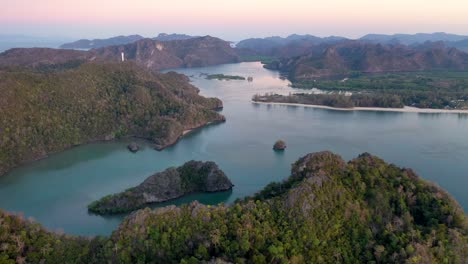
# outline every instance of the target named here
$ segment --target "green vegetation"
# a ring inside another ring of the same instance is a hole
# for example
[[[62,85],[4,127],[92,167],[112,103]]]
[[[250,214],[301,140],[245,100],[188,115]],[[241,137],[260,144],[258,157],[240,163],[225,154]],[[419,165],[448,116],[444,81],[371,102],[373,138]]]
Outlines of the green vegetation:
[[[68,263],[99,263],[100,252],[106,240],[100,237],[91,239],[86,238],[74,237],[62,234],[52,233],[46,230],[41,226],[31,220],[26,220],[21,216],[9,214],[0,209],[0,264],[30,263],[55,263],[59,264]]]
[[[241,55],[240,57],[240,61],[245,62],[254,62],[259,61],[263,64],[268,64],[273,62],[277,60],[277,58],[271,56],[255,55]]]
[[[213,162],[190,161],[177,168],[169,168],[162,172],[157,173],[147,178],[144,182],[137,186],[116,194],[106,196],[99,200],[92,202],[88,207],[88,211],[98,214],[112,214],[128,212],[136,210],[153,203],[168,201],[194,192],[213,192],[226,191],[232,189],[233,185],[221,169]]]
[[[39,226],[4,213],[0,214],[0,241],[4,250],[0,251],[0,263],[13,263],[19,259],[36,263],[43,259],[47,263],[107,263],[197,263],[213,260],[223,260],[235,263],[466,263],[468,256],[468,229],[466,216],[458,204],[440,188],[422,180],[410,169],[401,169],[369,154],[364,154],[346,164],[339,156],[327,152],[308,154],[293,165],[291,177],[281,182],[270,184],[257,194],[229,206],[205,206],[196,202],[180,207],[171,206],[155,210],[146,209],[140,210],[126,218],[110,238],[97,238],[89,240],[58,235],[43,231]]]
[[[316,88],[328,91],[343,91],[357,93],[363,93],[370,97],[375,98],[391,96],[396,100],[400,101],[404,105],[422,108],[427,108],[468,109],[468,72],[423,72],[401,73],[377,74],[370,75],[366,74],[354,73],[351,78],[344,80],[329,80],[301,81],[293,82],[293,86],[297,88]]]
[[[335,92],[334,93],[322,94],[305,94],[303,93],[286,96],[275,94],[257,95],[253,96],[252,100],[258,102],[294,103],[295,104],[322,105],[331,107],[342,108],[365,107],[397,108],[403,108],[404,106],[399,97],[394,95],[370,94],[359,94],[347,95]]]
[[[206,76],[206,79],[211,80],[215,79],[220,80],[246,80],[246,78],[241,76],[228,75],[220,74],[211,74]]]
[[[0,70],[0,176],[11,168],[23,162],[44,157],[49,153],[63,150],[72,146],[98,140],[108,140],[116,138],[134,136],[151,140],[159,149],[175,142],[184,130],[204,125],[210,122],[224,121],[223,117],[211,109],[222,107],[222,102],[218,99],[198,96],[198,89],[189,84],[187,77],[173,72],[165,74],[152,73],[131,63],[120,63],[118,64],[98,64],[66,65],[62,67],[52,67],[32,69],[14,68]]]

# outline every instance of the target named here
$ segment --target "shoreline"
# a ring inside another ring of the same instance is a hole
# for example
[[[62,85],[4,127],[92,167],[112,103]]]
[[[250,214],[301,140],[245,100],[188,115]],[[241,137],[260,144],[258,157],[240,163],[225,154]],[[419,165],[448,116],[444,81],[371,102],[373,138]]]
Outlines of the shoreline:
[[[161,151],[169,147],[174,145],[179,142],[180,138],[181,139],[188,134],[189,134],[197,130],[202,129],[208,126],[210,126],[216,124],[220,124],[226,122],[226,120],[223,115],[223,118],[218,120],[210,121],[195,127],[189,128],[184,129],[181,134],[180,134],[174,139],[162,146],[155,145],[154,147],[157,151]]]
[[[145,141],[153,145],[153,149],[157,151],[161,151],[176,144],[186,135],[194,131],[214,124],[223,123],[227,120],[223,119],[208,122],[198,126],[192,128],[188,128],[184,130],[174,139],[164,145],[160,146],[156,145],[149,138],[134,136],[136,135],[130,135],[119,138],[114,138],[106,139],[105,137],[101,138],[97,138],[77,144],[65,146],[64,148],[56,151],[49,152],[39,156],[26,160],[24,160],[19,163],[15,165],[10,167],[6,167],[6,171],[0,171],[0,177],[7,175],[10,171],[19,167],[27,165],[47,158],[53,155],[78,147],[91,144],[103,143],[116,142],[123,140],[136,139]]]
[[[459,110],[455,109],[453,110],[445,109],[441,109],[421,108],[405,106],[402,108],[392,108],[370,107],[363,107],[343,108],[320,105],[305,104],[295,103],[271,102],[260,102],[251,100],[252,103],[257,104],[272,105],[295,106],[307,107],[314,108],[330,110],[339,111],[365,111],[386,112],[390,112],[413,113],[425,113],[440,114],[444,113],[453,114],[468,114],[468,110]]]

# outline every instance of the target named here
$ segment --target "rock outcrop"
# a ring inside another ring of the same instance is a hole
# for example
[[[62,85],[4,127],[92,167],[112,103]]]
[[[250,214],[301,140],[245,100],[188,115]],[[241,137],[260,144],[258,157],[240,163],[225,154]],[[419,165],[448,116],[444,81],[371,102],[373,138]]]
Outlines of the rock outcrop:
[[[89,205],[89,211],[100,214],[108,214],[132,211],[143,207],[149,204],[162,202],[174,199],[193,192],[213,192],[226,191],[232,189],[233,185],[221,169],[213,162],[189,161],[182,166],[177,168],[170,168],[162,172],[157,173],[149,177],[142,183],[136,187],[127,190],[123,192],[105,197]]]
[[[273,149],[278,151],[282,151],[286,149],[286,144],[283,140],[279,140],[277,141],[276,141],[273,147]]]
[[[139,146],[134,142],[130,143],[127,147],[129,151],[135,153],[139,150]]]

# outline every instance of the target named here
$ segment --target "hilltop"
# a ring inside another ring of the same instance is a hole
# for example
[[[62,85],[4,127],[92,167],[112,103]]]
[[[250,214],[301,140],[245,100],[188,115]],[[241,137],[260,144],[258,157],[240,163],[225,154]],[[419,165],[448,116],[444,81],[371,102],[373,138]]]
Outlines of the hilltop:
[[[4,250],[0,254],[1,260],[56,263],[70,262],[89,263],[117,262],[122,263],[214,263],[220,261],[246,263],[404,263],[467,263],[468,233],[467,218],[460,206],[441,188],[422,180],[410,169],[399,168],[367,153],[347,162],[331,152],[310,153],[293,164],[290,177],[281,182],[271,184],[255,195],[230,205],[206,206],[195,202],[180,207],[170,206],[154,210],[143,209],[129,215],[111,236],[90,239],[59,235],[46,231],[39,225],[4,212],[0,213],[0,228]]]

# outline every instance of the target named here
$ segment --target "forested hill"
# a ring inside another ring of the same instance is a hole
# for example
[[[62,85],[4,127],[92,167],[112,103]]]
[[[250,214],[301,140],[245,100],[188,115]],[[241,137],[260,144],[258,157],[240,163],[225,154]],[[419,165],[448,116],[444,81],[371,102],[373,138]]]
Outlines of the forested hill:
[[[466,71],[468,68],[468,53],[463,52],[454,48],[448,48],[435,44],[429,44],[417,47],[412,47],[401,45],[387,45],[366,43],[357,41],[347,41],[332,45],[327,45],[316,47],[308,53],[301,56],[280,59],[266,65],[266,68],[284,71],[289,73],[289,78],[294,82],[312,80],[323,78],[342,77],[350,77],[354,74],[359,73],[370,73],[409,72],[436,71]]]
[[[111,62],[115,63],[121,61],[123,52],[125,61],[132,61],[145,68],[152,70],[158,70],[185,67],[197,67],[238,62],[239,59],[235,51],[228,42],[209,36],[186,39],[166,41],[161,41],[149,39],[142,39],[138,41],[123,45],[108,46],[87,51],[57,49],[39,48],[12,49],[0,54],[0,66],[13,66],[40,67],[61,64],[78,64],[88,62],[102,62],[107,63]]]
[[[0,176],[11,168],[23,162],[45,157],[49,153],[63,150],[72,146],[98,140],[108,140],[121,137],[134,136],[148,139],[154,143],[156,148],[160,149],[175,142],[185,130],[224,120],[223,116],[213,110],[222,107],[222,102],[215,98],[205,98],[198,95],[199,90],[190,84],[188,77],[172,72],[164,74],[153,73],[131,62],[111,64],[100,64],[88,63],[77,67],[56,69],[44,68],[37,70],[21,68],[6,68],[0,71]]]
[[[468,263],[468,235],[467,218],[460,206],[440,188],[422,180],[410,169],[401,169],[369,154],[364,154],[347,163],[338,156],[329,152],[308,154],[293,164],[291,176],[282,182],[270,184],[254,196],[229,206],[205,206],[196,202],[182,207],[171,206],[155,210],[143,209],[127,217],[110,238],[95,238],[91,240],[53,234],[46,231],[37,225],[5,213],[0,213],[0,239],[3,249],[0,253],[0,261],[40,263],[43,259],[46,263],[196,263],[223,261],[240,263]]]

